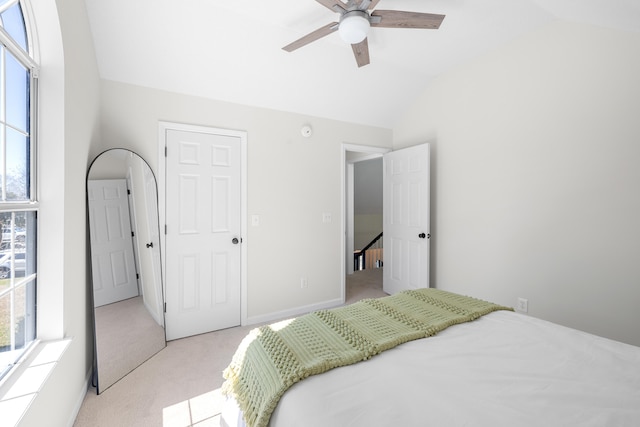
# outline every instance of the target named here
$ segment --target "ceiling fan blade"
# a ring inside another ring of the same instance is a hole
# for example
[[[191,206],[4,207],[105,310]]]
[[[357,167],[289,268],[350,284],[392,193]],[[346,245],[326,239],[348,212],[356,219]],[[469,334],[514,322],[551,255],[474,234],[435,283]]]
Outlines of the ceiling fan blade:
[[[338,22],[333,22],[312,32],[295,41],[284,47],[282,49],[288,52],[291,52],[312,42],[330,34],[334,32],[338,29]]]
[[[331,10],[335,12],[340,13],[346,12],[347,8],[346,4],[339,0],[315,0],[319,3],[323,5]]]
[[[369,64],[370,62],[368,43],[366,37],[363,41],[357,44],[351,44],[352,48],[358,67],[361,67]]]
[[[395,28],[407,28],[430,29],[438,29],[446,15],[390,10],[377,10],[371,13],[371,17],[380,17],[380,22],[376,23],[372,20],[371,25],[372,27]]]

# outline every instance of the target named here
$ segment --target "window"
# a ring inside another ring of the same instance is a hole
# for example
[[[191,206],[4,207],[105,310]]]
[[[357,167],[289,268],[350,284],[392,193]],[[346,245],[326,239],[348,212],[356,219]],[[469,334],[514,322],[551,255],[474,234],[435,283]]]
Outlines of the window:
[[[0,378],[6,374],[36,338],[36,232],[38,207],[35,184],[35,139],[33,133],[35,118],[36,65],[29,55],[29,37],[20,0],[0,0],[0,227],[2,231],[0,238]]]

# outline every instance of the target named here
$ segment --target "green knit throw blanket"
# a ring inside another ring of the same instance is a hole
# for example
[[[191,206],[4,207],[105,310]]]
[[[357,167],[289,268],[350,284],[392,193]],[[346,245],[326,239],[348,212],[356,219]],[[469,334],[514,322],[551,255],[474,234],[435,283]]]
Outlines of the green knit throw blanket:
[[[513,310],[492,303],[435,289],[428,288],[405,291],[391,296],[375,299],[367,299],[334,309],[317,311],[294,319],[260,327],[251,331],[240,345],[223,375],[226,380],[222,388],[223,393],[234,397],[243,413],[246,424],[250,427],[263,427],[267,425],[273,411],[284,392],[295,383],[309,376],[322,373],[331,369],[364,361],[383,351],[412,340],[429,337],[452,325],[470,321],[496,310]]]

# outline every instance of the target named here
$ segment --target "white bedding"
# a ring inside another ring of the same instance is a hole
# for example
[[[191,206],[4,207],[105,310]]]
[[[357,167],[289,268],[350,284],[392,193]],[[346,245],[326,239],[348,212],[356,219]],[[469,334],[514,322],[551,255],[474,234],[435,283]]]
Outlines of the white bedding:
[[[513,312],[497,311],[471,322],[453,326],[432,337],[403,344],[363,362],[310,377],[292,386],[283,396],[271,417],[270,427],[290,427],[465,426],[640,426],[640,348],[588,334]],[[234,401],[229,400],[222,415],[222,424],[231,427],[245,427]]]

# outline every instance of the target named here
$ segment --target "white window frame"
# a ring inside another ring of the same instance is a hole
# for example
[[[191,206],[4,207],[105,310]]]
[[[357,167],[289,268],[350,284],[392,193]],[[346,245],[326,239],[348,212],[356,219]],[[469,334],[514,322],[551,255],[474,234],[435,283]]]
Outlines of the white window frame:
[[[38,86],[39,66],[29,53],[16,43],[1,25],[0,27],[0,42],[23,66],[29,70],[30,120],[29,126],[30,150],[29,159],[30,163],[29,192],[30,200],[18,202],[0,202],[0,212],[19,212],[32,211],[39,212],[39,202],[37,180],[37,156],[38,102]],[[16,0],[2,5],[5,10],[19,2],[22,11],[28,48],[33,46],[31,32],[32,28],[30,9],[24,0]],[[30,348],[38,343],[38,332],[34,339],[24,350],[19,358],[22,359],[30,352]],[[36,318],[36,332],[40,324],[38,311],[33,307]],[[37,272],[37,267],[35,272],[23,281],[36,280]],[[35,250],[38,251],[38,241],[34,241]],[[12,372],[8,372],[2,380],[9,376]]]

